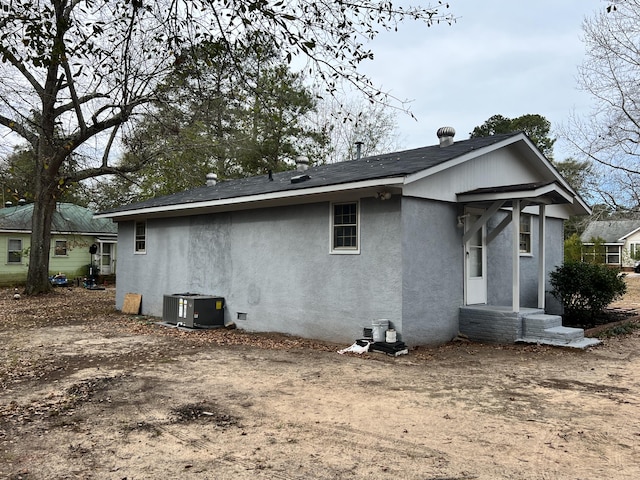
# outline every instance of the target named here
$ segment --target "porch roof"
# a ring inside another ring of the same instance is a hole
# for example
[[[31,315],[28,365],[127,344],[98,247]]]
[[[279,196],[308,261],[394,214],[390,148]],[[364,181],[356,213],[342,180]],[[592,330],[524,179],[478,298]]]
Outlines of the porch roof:
[[[456,194],[460,203],[472,203],[487,204],[499,200],[504,201],[503,206],[511,207],[514,200],[524,200],[528,204],[540,205],[567,204],[572,204],[574,196],[564,188],[556,182],[539,182],[532,183],[475,189],[471,191]]]

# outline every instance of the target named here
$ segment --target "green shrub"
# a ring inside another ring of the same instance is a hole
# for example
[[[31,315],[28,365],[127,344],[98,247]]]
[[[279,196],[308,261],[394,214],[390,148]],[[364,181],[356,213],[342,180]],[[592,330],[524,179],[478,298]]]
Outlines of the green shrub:
[[[580,237],[576,232],[564,241],[564,256],[565,262],[577,262],[581,261],[582,257],[583,249],[583,244],[580,239]]]
[[[619,270],[610,268],[605,265],[579,262],[567,262],[550,273],[551,294],[561,302],[564,308],[566,322],[570,324],[595,325],[597,318],[611,302],[623,296],[626,292],[626,284],[623,276]]]

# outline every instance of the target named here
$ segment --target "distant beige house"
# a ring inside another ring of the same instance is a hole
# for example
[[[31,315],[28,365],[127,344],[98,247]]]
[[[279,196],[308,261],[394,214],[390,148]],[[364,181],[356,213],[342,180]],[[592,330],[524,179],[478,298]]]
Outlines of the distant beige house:
[[[591,222],[581,236],[582,243],[587,247],[595,245],[597,243],[602,245],[602,249],[596,252],[587,248],[583,255],[589,256],[598,255],[602,255],[605,264],[622,268],[630,268],[634,267],[636,259],[640,259],[640,220],[603,220]]]
[[[101,275],[115,275],[116,261],[117,227],[110,219],[94,219],[94,213],[89,209],[68,203],[59,203],[53,216],[49,274],[63,273],[70,279],[86,275],[89,265],[93,263],[99,267]],[[28,267],[33,204],[22,203],[16,206],[9,204],[0,209],[0,285],[15,285],[26,281]],[[91,255],[90,250],[91,245],[96,245],[96,253]]]

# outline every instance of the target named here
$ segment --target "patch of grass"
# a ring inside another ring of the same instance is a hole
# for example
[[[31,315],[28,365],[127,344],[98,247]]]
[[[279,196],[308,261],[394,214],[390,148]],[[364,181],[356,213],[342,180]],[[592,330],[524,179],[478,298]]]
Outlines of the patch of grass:
[[[631,321],[613,326],[602,331],[597,334],[597,338],[609,338],[617,336],[626,335],[633,333],[636,330],[640,329],[640,323]]]

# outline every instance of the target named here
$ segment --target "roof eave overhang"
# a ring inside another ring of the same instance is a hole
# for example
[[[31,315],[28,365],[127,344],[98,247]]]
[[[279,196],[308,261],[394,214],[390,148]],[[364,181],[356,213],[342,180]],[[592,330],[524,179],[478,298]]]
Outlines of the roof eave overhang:
[[[275,206],[286,203],[293,199],[321,197],[327,195],[378,187],[401,186],[405,183],[405,176],[399,176],[348,183],[302,189],[280,191],[263,194],[237,197],[205,201],[143,208],[95,214],[94,218],[110,218],[116,221],[139,217],[178,215],[190,215],[203,213],[209,210],[217,210],[250,208],[258,206]]]
[[[619,238],[619,241],[626,241],[626,239],[635,234],[639,232],[637,231],[640,231],[640,227],[631,231],[623,236]]]

